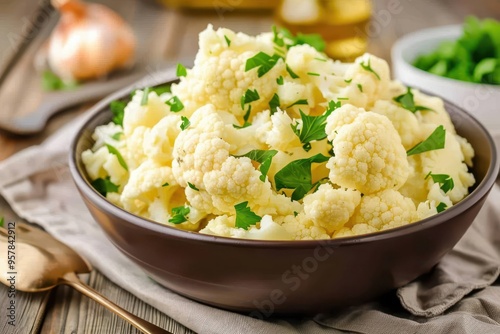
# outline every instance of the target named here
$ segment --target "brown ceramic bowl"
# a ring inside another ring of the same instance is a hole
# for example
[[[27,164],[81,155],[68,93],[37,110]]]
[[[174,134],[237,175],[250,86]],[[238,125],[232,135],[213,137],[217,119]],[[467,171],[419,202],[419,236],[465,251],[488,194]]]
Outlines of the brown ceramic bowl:
[[[112,116],[108,106],[112,99],[129,97],[130,89],[125,89],[100,103],[92,110],[86,122],[76,134],[71,147],[70,165],[73,178],[91,214],[102,227],[114,245],[160,284],[182,295],[207,304],[235,311],[246,312],[255,317],[264,318],[272,314],[307,314],[326,311],[366,301],[406,284],[430,270],[461,238],[476,217],[498,175],[499,165],[492,139],[483,126],[470,115],[453,105],[446,102],[446,107],[452,117],[458,133],[468,139],[476,151],[473,170],[477,183],[470,195],[457,205],[437,215],[410,225],[370,235],[323,241],[261,241],[224,238],[183,231],[136,216],[112,204],[92,188],[81,160],[81,153],[92,146],[91,134],[96,126],[109,122]],[[144,81],[145,86],[153,84]]]

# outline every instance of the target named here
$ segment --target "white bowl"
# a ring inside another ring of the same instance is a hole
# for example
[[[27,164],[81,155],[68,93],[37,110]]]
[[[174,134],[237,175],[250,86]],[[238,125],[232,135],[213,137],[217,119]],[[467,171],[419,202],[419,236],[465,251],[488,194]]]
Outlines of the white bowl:
[[[411,64],[420,55],[429,53],[437,49],[441,42],[456,40],[462,33],[462,25],[454,25],[428,29],[406,35],[397,41],[392,48],[392,61],[394,74],[397,79],[409,86],[421,89],[441,97],[463,108],[476,118],[488,129],[495,139],[497,147],[500,150],[500,86],[494,85],[471,83],[443,77],[418,69]]]

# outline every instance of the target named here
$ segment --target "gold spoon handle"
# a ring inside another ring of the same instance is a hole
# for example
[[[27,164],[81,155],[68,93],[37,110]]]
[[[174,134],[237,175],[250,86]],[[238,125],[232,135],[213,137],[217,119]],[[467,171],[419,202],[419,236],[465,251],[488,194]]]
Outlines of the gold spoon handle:
[[[63,276],[60,283],[68,285],[107,308],[119,316],[144,333],[149,334],[174,334],[144,320],[125,310],[112,302],[90,287],[80,281],[75,273],[68,273]]]

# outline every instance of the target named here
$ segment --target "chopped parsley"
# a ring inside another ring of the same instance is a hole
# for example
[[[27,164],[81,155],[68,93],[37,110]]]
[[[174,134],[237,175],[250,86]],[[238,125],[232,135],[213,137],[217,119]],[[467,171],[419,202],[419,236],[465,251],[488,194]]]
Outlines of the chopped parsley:
[[[182,121],[180,125],[181,130],[183,131],[187,129],[190,125],[191,124],[188,118],[184,116],[181,116],[181,121]]]
[[[118,192],[119,188],[119,186],[110,181],[110,177],[108,176],[105,178],[99,178],[91,182],[92,187],[98,192],[102,195],[105,196],[109,193],[114,193]]]
[[[428,151],[441,149],[445,147],[445,139],[446,131],[442,125],[438,126],[428,138],[414,146],[414,147],[407,151],[407,155],[410,156],[415,154],[419,154]]]
[[[172,208],[172,217],[167,221],[174,224],[179,224],[188,221],[187,216],[190,212],[190,208],[186,206],[179,206],[181,207],[176,207]]]
[[[443,192],[446,193],[450,191],[454,188],[454,183],[453,178],[450,177],[450,175],[444,174],[432,174],[432,172],[429,172],[425,178],[427,180],[430,176],[434,182],[440,184],[440,187]]]
[[[276,150],[254,150],[250,151],[244,155],[238,157],[248,157],[248,158],[261,164],[259,169],[261,173],[260,180],[264,182],[272,162],[272,158],[278,153]]]
[[[187,74],[187,69],[180,63],[178,63],[177,66],[176,71],[176,75],[179,77],[185,77]]]
[[[128,167],[124,159],[118,150],[114,147],[108,144],[106,144],[106,146],[108,150],[109,153],[115,155],[117,158],[120,165],[127,171],[128,171]]]
[[[447,208],[447,206],[444,202],[440,202],[437,206],[436,208],[438,213],[439,213],[443,211]]]
[[[408,110],[414,113],[421,110],[431,110],[433,109],[423,106],[421,106],[415,105],[414,98],[414,96],[412,92],[410,87],[407,87],[407,92],[403,94],[393,98],[393,100],[399,103],[403,108]]]
[[[45,70],[42,74],[42,88],[44,91],[48,91],[69,90],[74,89],[78,86],[78,82],[74,81],[66,81],[62,79],[53,72],[49,70]]]
[[[257,90],[256,89],[252,91],[251,89],[247,89],[245,93],[241,98],[241,109],[244,109],[246,104],[256,101],[260,99],[260,97]]]
[[[307,99],[300,99],[296,101],[287,107],[286,107],[287,109],[293,107],[291,106],[300,105],[308,105],[308,103]]]
[[[324,51],[326,44],[321,35],[317,34],[305,34],[299,33],[295,36],[288,30],[282,27],[278,32],[277,27],[273,26],[273,33],[274,35],[273,42],[277,45],[282,47],[285,46],[288,48],[297,45],[307,44],[313,47],[320,52]]]
[[[360,92],[363,93],[363,86],[362,85],[358,83],[357,86]]]
[[[140,105],[143,106],[144,106],[148,104],[148,97],[150,89],[151,88],[148,87],[144,88],[142,97]]]
[[[286,68],[286,69],[290,76],[294,79],[296,79],[300,77],[294,72],[293,71],[288,65],[287,63]]]
[[[345,97],[337,97],[337,100],[341,101],[342,100],[349,100],[349,98]]]
[[[127,103],[119,100],[115,100],[110,103],[110,109],[113,115],[112,122],[118,125],[123,125],[124,114],[124,110],[126,106]]]
[[[231,41],[225,34],[224,36],[225,40],[229,48],[230,44],[231,46]]]
[[[284,80],[283,76],[281,76],[276,79],[278,80],[276,80],[278,85],[282,85],[284,84]]]
[[[280,101],[279,96],[275,93],[272,98],[269,102],[269,104],[271,115],[275,113],[276,112],[278,107],[280,107]]]
[[[173,96],[173,97],[166,101],[165,104],[166,104],[170,107],[170,111],[173,112],[178,112],[185,108],[183,104],[177,96]]]
[[[253,212],[248,206],[248,201],[245,201],[234,206],[236,212],[235,227],[240,228],[247,230],[250,226],[254,225],[262,220],[262,218]]]
[[[254,56],[248,59],[247,60],[245,66],[245,71],[248,71],[254,68],[258,68],[257,74],[259,78],[271,70],[282,57],[276,54],[271,56],[263,52],[259,52]]]
[[[199,189],[193,184],[189,182],[187,182],[187,183],[189,187],[190,188],[196,191],[199,191]]]
[[[319,154],[317,154],[309,158],[296,160],[291,162],[275,174],[275,180],[276,190],[278,191],[282,189],[294,189],[291,198],[294,200],[300,200],[311,190],[317,186],[319,181],[313,184],[312,179],[311,167],[312,163],[322,163],[328,161],[329,157]]]
[[[302,144],[305,151],[308,152],[311,148],[310,142],[316,140],[321,140],[327,137],[325,130],[327,117],[336,109],[341,106],[339,102],[330,101],[329,106],[323,114],[319,116],[311,116],[307,115],[300,110],[299,109],[302,122],[300,130],[298,128],[298,123],[291,125],[294,132],[299,138]]]
[[[121,137],[123,134],[123,132],[118,132],[114,134],[110,137],[114,140],[119,141]]]
[[[323,62],[327,62],[327,60],[323,58],[320,58],[316,57],[313,59]]]
[[[351,83],[353,79],[352,78],[348,80],[346,78],[344,81],[349,84]]]
[[[320,74],[315,72],[307,72],[308,75],[313,76],[320,76]]]
[[[166,182],[164,184],[163,183],[161,187],[166,187],[170,185],[168,184],[170,183]]]
[[[371,63],[371,58],[368,58],[368,61],[366,65],[364,62],[359,63],[361,64],[359,65],[365,70],[374,74],[378,80],[382,80],[381,79],[378,73],[373,70],[370,63]]]
[[[165,85],[160,85],[155,87],[151,87],[150,90],[156,92],[158,96],[165,93],[170,93],[171,91],[171,85],[169,84],[163,84]]]

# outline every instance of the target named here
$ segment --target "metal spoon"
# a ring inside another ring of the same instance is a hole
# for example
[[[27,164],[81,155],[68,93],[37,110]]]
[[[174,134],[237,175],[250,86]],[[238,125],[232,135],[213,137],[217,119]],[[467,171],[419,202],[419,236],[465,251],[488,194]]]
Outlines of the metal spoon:
[[[76,274],[89,272],[93,269],[83,258],[70,248],[57,240],[47,233],[39,229],[26,224],[16,223],[14,229],[0,228],[0,249],[5,250],[6,256],[2,258],[0,265],[1,274],[0,281],[9,287],[15,281],[15,288],[20,291],[31,292],[36,292],[48,290],[62,284],[69,285],[90,298],[104,306],[144,333],[159,334],[173,334],[136,316],[123,309],[80,281]],[[10,258],[11,262],[9,264],[9,256],[14,256]]]

